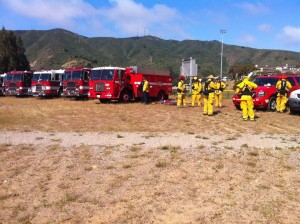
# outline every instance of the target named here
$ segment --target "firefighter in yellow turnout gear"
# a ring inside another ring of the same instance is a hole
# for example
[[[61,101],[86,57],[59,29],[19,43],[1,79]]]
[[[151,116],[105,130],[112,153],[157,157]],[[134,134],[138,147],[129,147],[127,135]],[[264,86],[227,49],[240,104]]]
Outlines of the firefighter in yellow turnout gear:
[[[178,84],[177,89],[177,108],[179,108],[185,106],[186,106],[185,96],[186,86],[184,82],[185,78],[185,76],[181,76],[180,75]]]
[[[203,114],[205,115],[209,115],[209,116],[213,115],[213,106],[215,94],[215,90],[216,86],[215,87],[215,82],[213,82],[213,76],[211,75],[209,76],[208,76],[206,81],[203,87],[204,103]]]
[[[217,76],[215,84],[216,85],[215,94],[215,107],[217,107],[221,108],[222,106],[223,95],[223,91],[226,87],[227,86],[225,82],[220,80],[219,76],[218,78]]]
[[[201,94],[202,86],[197,77],[195,77],[193,78],[192,89],[192,103],[191,101],[193,108],[195,104],[195,100],[198,104],[198,106],[201,106]]]
[[[237,86],[235,93],[241,97],[241,101],[240,106],[242,110],[243,120],[247,121],[249,117],[253,122],[255,120],[255,116],[253,108],[254,108],[254,105],[252,97],[252,93],[251,91],[256,88],[257,88],[257,85],[254,83],[250,81],[248,77],[245,77],[243,81],[239,84]]]
[[[285,79],[287,79],[287,76],[285,75],[283,75],[280,80],[276,83],[277,94],[276,103],[276,108],[277,112],[284,112],[286,108],[286,104],[288,100],[287,94],[288,92],[292,87],[291,83]]]

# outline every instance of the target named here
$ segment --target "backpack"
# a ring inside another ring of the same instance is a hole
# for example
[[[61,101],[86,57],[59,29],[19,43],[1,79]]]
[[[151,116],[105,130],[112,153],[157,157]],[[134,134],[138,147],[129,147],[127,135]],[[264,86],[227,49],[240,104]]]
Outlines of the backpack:
[[[285,94],[289,91],[286,90],[286,83],[287,81],[286,80],[282,80],[281,83],[281,87],[279,91],[277,91],[281,94]]]
[[[206,96],[208,96],[211,91],[208,89],[210,82],[211,81],[206,81],[204,87],[203,94]]]
[[[285,90],[286,88],[286,80],[282,80],[281,83],[281,90]]]
[[[138,89],[139,91],[143,91],[144,81],[145,80],[141,81],[140,86],[139,84]]]

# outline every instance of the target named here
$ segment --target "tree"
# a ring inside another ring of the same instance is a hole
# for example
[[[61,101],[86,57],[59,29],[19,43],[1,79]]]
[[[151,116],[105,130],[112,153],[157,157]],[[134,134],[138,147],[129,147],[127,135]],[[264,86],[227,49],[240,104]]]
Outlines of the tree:
[[[253,71],[255,71],[255,69],[256,69],[254,64],[247,64],[245,65],[239,65],[231,66],[229,70],[229,74],[233,75],[231,76],[239,79],[242,77],[240,76],[246,75]],[[237,73],[237,78],[236,76]]]
[[[9,32],[5,30],[4,26],[0,32],[0,73],[3,73],[15,70],[30,70],[30,65],[25,54],[25,48],[23,47],[23,43],[21,38],[16,36],[12,31]]]

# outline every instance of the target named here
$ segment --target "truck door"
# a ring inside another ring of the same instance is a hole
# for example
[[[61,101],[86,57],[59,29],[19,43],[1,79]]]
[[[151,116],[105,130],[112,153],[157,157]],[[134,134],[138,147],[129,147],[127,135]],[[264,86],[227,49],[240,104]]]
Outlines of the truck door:
[[[289,93],[297,89],[297,87],[295,81],[293,77],[287,77],[287,80],[291,83],[292,87],[289,92]]]
[[[126,71],[120,70],[115,70],[114,87],[115,85],[114,91],[114,95],[115,97],[119,97],[120,92],[121,92],[124,87],[125,82],[124,79],[124,72]]]

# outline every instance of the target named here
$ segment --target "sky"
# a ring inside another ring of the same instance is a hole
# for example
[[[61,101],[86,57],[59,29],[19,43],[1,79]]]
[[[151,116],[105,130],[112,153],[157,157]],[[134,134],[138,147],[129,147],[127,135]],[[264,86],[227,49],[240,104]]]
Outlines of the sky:
[[[282,50],[300,52],[300,0],[184,0],[58,0],[0,0],[0,24],[7,30],[46,30],[60,28],[88,37],[112,37],[121,38],[150,35],[167,40],[190,40],[211,41],[216,40],[224,43],[224,48],[227,44],[261,49]],[[226,30],[222,34],[221,30]]]

